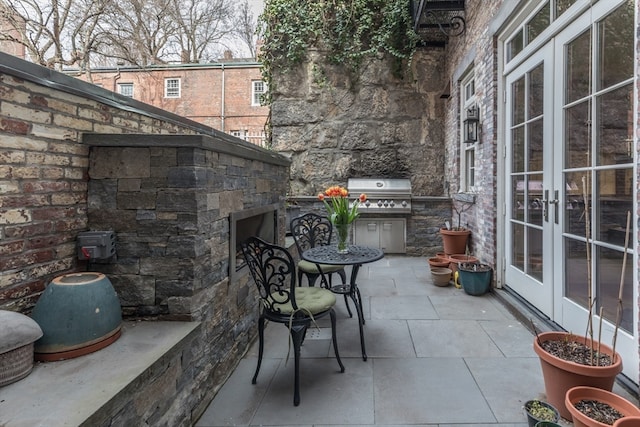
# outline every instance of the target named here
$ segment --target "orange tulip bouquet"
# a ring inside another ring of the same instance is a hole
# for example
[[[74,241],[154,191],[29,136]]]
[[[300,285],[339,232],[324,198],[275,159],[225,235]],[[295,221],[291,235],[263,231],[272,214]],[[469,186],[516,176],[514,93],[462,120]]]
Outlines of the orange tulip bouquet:
[[[329,219],[336,230],[338,238],[338,252],[343,253],[348,253],[348,241],[350,225],[359,216],[358,205],[366,201],[367,197],[364,193],[359,196],[357,200],[350,206],[348,191],[344,187],[338,186],[331,186],[325,192],[318,195],[319,200],[323,201],[327,210]]]

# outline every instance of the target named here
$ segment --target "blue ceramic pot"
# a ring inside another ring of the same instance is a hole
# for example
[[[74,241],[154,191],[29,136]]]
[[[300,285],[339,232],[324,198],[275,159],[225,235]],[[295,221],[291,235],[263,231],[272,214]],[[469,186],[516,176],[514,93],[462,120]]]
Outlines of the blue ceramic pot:
[[[42,329],[43,335],[35,344],[34,348],[36,359],[45,361],[69,359],[98,350],[110,344],[120,336],[122,317],[119,299],[111,283],[104,274],[95,272],[65,274],[53,279],[39,299],[32,313],[32,317]]]

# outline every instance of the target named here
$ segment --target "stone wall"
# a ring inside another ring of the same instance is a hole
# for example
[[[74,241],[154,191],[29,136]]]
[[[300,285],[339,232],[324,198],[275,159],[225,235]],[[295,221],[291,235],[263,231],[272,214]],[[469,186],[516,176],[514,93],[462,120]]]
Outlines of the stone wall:
[[[294,71],[275,77],[277,81],[272,108],[273,149],[292,158],[290,196],[313,196],[333,184],[345,185],[349,177],[410,178],[415,195],[428,196],[443,196],[444,142],[442,115],[442,100],[438,97],[445,83],[442,72],[444,64],[443,49],[420,48],[412,61],[411,72],[401,79],[392,75],[393,64],[386,59],[372,61],[363,70],[358,82],[352,87],[343,70],[322,65],[326,75],[326,81],[317,82],[317,64],[323,55],[312,51],[311,60]]]

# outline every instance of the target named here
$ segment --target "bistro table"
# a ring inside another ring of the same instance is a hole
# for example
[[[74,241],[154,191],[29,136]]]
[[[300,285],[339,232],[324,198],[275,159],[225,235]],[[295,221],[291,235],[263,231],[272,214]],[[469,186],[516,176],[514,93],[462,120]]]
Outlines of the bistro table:
[[[363,264],[376,261],[384,257],[384,252],[380,249],[372,247],[353,245],[348,246],[348,253],[344,254],[338,253],[336,245],[325,245],[311,248],[303,252],[301,256],[304,260],[315,263],[321,274],[323,284],[335,293],[349,296],[355,304],[358,318],[362,355],[363,361],[367,360],[363,331],[364,319],[362,301],[360,292],[358,288],[356,279],[360,268]],[[352,269],[349,283],[345,284],[328,286],[328,281],[321,269],[321,264],[338,265],[351,265]]]

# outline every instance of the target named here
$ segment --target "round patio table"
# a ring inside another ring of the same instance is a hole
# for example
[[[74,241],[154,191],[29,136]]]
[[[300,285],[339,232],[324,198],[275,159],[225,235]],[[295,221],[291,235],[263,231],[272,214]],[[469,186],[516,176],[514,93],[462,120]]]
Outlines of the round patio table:
[[[304,260],[315,263],[321,274],[323,285],[330,289],[332,292],[350,297],[355,305],[358,318],[362,355],[363,361],[367,360],[365,346],[363,326],[365,322],[363,313],[363,309],[361,295],[357,285],[357,276],[360,268],[363,264],[373,262],[384,258],[384,253],[381,249],[372,247],[355,245],[349,245],[349,251],[345,254],[338,253],[336,245],[326,245],[324,246],[316,246],[305,251],[300,255]],[[349,283],[345,284],[329,286],[329,283],[321,269],[321,264],[338,265],[351,265],[352,269]]]

